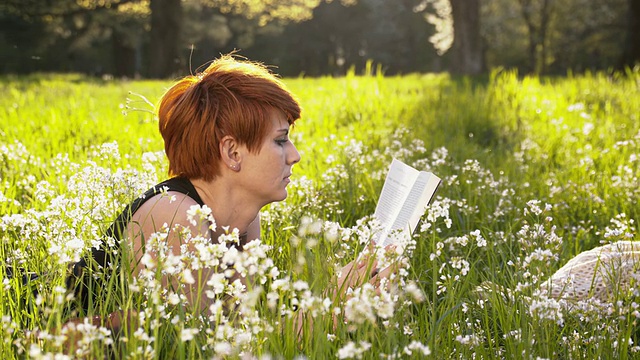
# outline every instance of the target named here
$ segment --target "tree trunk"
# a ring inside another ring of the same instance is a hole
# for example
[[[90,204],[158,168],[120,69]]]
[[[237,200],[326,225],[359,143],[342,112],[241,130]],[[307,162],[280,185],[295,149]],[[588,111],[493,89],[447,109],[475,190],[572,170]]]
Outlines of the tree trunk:
[[[627,36],[622,61],[622,67],[627,66],[632,67],[640,63],[640,0],[628,0],[628,17]]]
[[[534,2],[530,0],[519,0],[523,18],[527,27],[529,41],[528,48],[530,67],[529,71],[538,74],[546,71],[547,54],[548,44],[548,34],[552,13],[552,4],[550,0],[545,0]]]
[[[484,65],[483,63],[480,30],[480,0],[450,0],[452,13],[454,32],[454,39],[451,50],[452,54],[451,72],[455,74],[465,74],[472,75],[482,73]]]
[[[548,39],[547,35],[551,16],[551,6],[549,0],[544,0],[543,3],[541,13],[541,20],[539,34],[540,51],[539,54],[536,69],[536,73],[538,74],[546,72]]]
[[[528,33],[528,53],[529,67],[528,72],[535,72],[537,61],[536,62],[537,34],[537,30],[533,20],[533,8],[530,0],[521,0],[519,1],[521,8],[522,14]]]
[[[111,35],[114,69],[114,75],[117,77],[126,77],[133,78],[135,75],[135,48],[126,42],[126,34],[122,34],[119,30],[114,28]]]
[[[150,0],[151,18],[150,43],[150,61],[149,76],[155,78],[165,78],[174,74],[180,65],[179,48],[179,43],[182,19],[182,13],[181,0]]]

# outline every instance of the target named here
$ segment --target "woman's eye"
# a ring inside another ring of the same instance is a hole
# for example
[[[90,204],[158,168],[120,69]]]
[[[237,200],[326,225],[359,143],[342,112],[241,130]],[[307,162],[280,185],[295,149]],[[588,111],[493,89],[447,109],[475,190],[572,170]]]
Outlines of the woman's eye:
[[[287,141],[288,143],[288,139],[278,139],[277,138],[276,143],[280,145],[284,145]]]

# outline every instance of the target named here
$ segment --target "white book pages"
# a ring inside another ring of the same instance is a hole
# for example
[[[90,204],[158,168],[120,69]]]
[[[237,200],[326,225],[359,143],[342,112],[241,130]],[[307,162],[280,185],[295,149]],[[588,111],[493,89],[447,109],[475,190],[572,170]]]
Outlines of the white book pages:
[[[401,229],[413,233],[420,219],[442,180],[430,172],[419,171],[409,166],[394,158],[389,169],[375,212],[375,216],[381,224],[384,230],[374,241],[385,246],[391,241],[386,237],[392,230]]]

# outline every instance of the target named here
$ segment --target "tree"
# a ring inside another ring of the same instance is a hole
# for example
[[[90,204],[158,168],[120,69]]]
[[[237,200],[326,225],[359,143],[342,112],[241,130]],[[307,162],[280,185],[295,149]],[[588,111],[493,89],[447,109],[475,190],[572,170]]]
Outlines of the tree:
[[[151,11],[150,46],[149,53],[150,58],[149,67],[149,76],[156,78],[167,77],[173,75],[179,67],[180,63],[179,44],[180,35],[182,28],[182,11],[181,0],[150,0],[149,6]]]
[[[450,0],[453,23],[453,36],[451,69],[452,73],[474,75],[482,72],[484,66],[483,61],[480,31],[480,0]]]
[[[107,25],[111,30],[110,40],[112,47],[113,74],[118,77],[135,77],[141,75],[144,71],[142,65],[144,56],[143,45],[146,40],[145,26],[147,25],[149,16],[149,10],[147,5],[141,2],[136,2],[122,5],[118,7],[117,11],[108,13],[109,17],[105,20]]]
[[[283,29],[283,33],[274,37],[263,37],[260,41],[266,44],[259,46],[261,51],[265,47],[276,48],[277,53],[272,53],[269,61],[275,64],[280,64],[283,68],[280,72],[287,75],[298,75],[302,73],[311,76],[319,76],[325,74],[337,75],[346,73],[346,69],[351,66],[362,67],[365,62],[363,58],[364,38],[365,33],[368,29],[366,22],[367,7],[362,0],[355,5],[345,6],[337,1],[320,3],[312,12],[312,16],[308,20],[289,24]],[[249,49],[249,53],[257,54],[254,49]]]
[[[436,55],[434,50],[429,45],[429,37],[433,32],[433,26],[425,21],[425,15],[426,7],[422,6],[422,1],[410,0],[398,0],[394,1],[380,0],[359,0],[369,7],[366,29],[364,36],[364,56],[382,65],[387,74],[407,73],[409,72],[428,69]]]
[[[588,0],[573,0],[562,2],[555,2],[553,6],[553,14],[547,34],[546,53],[544,72],[566,73],[567,68],[579,72],[589,69],[593,71],[610,68],[619,63],[623,53],[625,38],[624,34],[627,28],[627,16],[626,11],[628,0],[610,0],[603,2]]]
[[[414,7],[414,11],[424,12],[424,17],[427,22],[435,26],[435,33],[428,39],[441,57],[446,53],[451,60],[448,67],[449,71],[456,74],[480,74],[484,68],[484,62],[480,32],[480,23],[481,13],[480,0],[423,0]]]
[[[2,71],[9,72],[56,71],[78,71],[96,74],[107,72],[122,76],[134,76],[137,60],[141,55],[139,43],[140,35],[145,19],[125,8],[140,2],[137,0],[53,0],[44,2],[37,0],[5,0],[0,6],[0,38],[6,39],[7,44],[0,43],[0,52],[8,54]]]
[[[273,20],[288,21],[303,21],[312,18],[312,10],[318,6],[322,0],[201,0],[206,4],[210,6],[219,8],[224,13],[231,13],[242,14],[248,18],[255,18],[259,19],[261,25],[265,25],[268,22]],[[348,2],[344,0],[341,2]]]
[[[483,1],[481,7],[481,16],[483,20],[481,28],[481,36],[483,44],[483,56],[486,68],[494,68],[499,66],[520,69],[527,68],[529,63],[527,53],[527,42],[522,40],[527,37],[527,32],[522,20],[519,7],[516,1],[512,0],[494,0],[490,1]]]
[[[303,22],[287,24],[282,33],[257,38],[256,45],[248,50],[247,55],[266,60],[270,63],[281,65],[280,73],[293,76],[301,74],[316,76],[328,74],[343,75],[353,69],[356,73],[381,70],[388,75],[430,70],[437,56],[428,39],[433,32],[432,26],[424,20],[423,8],[415,8],[422,0],[400,0],[396,1],[376,0],[361,0],[353,4],[336,1],[320,3],[313,11],[312,18]],[[367,67],[369,60],[376,66]]]
[[[625,42],[624,32],[628,32],[628,16],[627,12],[629,0],[609,0],[605,2],[589,0],[573,0],[551,1],[546,4],[543,0],[492,0],[482,2],[482,34],[486,64],[488,68],[499,66],[516,68],[525,73],[529,72],[565,74],[568,69],[578,73],[589,69],[594,71],[611,68],[620,62]],[[637,44],[637,30],[626,37],[627,45]],[[529,17],[528,22],[523,14]]]
[[[628,0],[628,22],[626,38],[621,64],[624,66],[634,66],[640,64],[640,0]]]
[[[514,67],[524,72],[564,74],[568,69],[575,71],[607,69],[619,65],[631,66],[639,62],[640,0],[608,0],[604,2],[589,0],[467,0],[137,0],[2,0],[0,4],[0,72],[75,71],[99,75],[107,73],[119,76],[150,75],[164,78],[183,71],[187,62],[198,65],[221,53],[240,48],[243,54],[253,59],[281,65],[279,72],[290,74],[342,74],[353,65],[359,71],[369,59],[381,65],[387,74],[442,70],[444,63],[449,63],[451,72],[472,74],[495,66]],[[193,44],[196,52],[188,51]],[[435,51],[427,45],[433,43]]]
[[[551,0],[518,0],[521,7],[521,13],[528,30],[529,48],[530,71],[534,73],[539,74],[546,70],[547,52],[547,36],[551,19],[552,11]]]
[[[150,76],[155,77],[166,77],[173,74],[180,64],[179,44],[182,27],[182,0],[150,0],[151,18],[150,43]],[[241,14],[249,18],[257,18],[262,26],[270,21],[299,21],[310,18],[312,9],[317,6],[320,0],[282,0],[274,1],[252,0],[199,0],[203,5],[218,8],[224,13]]]

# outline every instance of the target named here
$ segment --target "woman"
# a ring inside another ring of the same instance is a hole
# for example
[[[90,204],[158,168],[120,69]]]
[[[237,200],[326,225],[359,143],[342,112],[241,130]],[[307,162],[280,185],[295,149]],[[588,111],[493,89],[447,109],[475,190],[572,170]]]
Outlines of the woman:
[[[159,126],[165,145],[171,179],[157,185],[125,209],[107,232],[107,237],[125,240],[132,251],[131,262],[118,267],[131,268],[135,276],[151,259],[141,260],[145,253],[143,244],[165,224],[187,226],[193,234],[208,234],[215,240],[228,229],[238,229],[241,236],[240,249],[245,241],[260,238],[260,223],[259,212],[264,205],[286,199],[293,166],[300,161],[300,154],[289,138],[290,128],[300,116],[300,106],[281,81],[260,64],[237,60],[228,55],[215,60],[201,74],[188,76],[178,81],[163,95],[158,108]],[[113,261],[109,247],[93,250],[92,259],[78,263],[74,268],[76,294],[86,314],[99,288],[91,285],[92,277],[81,275],[92,261],[105,267]],[[379,273],[368,261],[364,260],[356,264],[351,263],[344,268],[336,284],[340,290],[368,280],[375,284],[382,277],[388,276],[391,268]],[[189,303],[202,309],[208,308],[211,300],[197,291],[214,271],[205,269],[185,293]],[[216,223],[195,225],[188,220],[187,212],[193,205],[206,206],[211,209]],[[176,254],[182,252],[180,235],[170,230],[166,239],[169,250]],[[115,311],[106,321],[106,325],[114,330],[119,328],[125,314]],[[177,280],[165,277],[162,285],[176,284]],[[100,323],[103,319],[96,317],[93,322]]]

